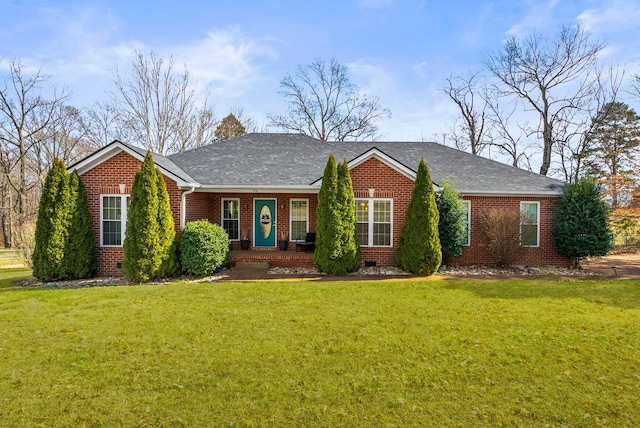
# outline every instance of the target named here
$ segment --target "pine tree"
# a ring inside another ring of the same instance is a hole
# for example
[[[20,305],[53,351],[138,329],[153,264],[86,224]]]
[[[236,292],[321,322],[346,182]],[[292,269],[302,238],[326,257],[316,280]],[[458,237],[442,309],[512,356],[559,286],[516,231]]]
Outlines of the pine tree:
[[[436,203],[439,214],[439,220],[438,229],[443,259],[450,257],[459,257],[462,253],[464,246],[467,241],[467,215],[466,208],[454,186],[447,180],[443,180],[443,189],[436,194]]]
[[[214,133],[216,141],[222,141],[241,136],[246,134],[246,130],[243,124],[238,120],[234,114],[231,113],[224,118],[223,118],[216,128]]]
[[[420,275],[430,275],[437,271],[442,261],[442,255],[438,232],[439,216],[435,200],[435,194],[429,171],[423,159],[421,159],[419,166],[411,199],[407,211],[396,254],[396,259],[399,267],[406,271]]]
[[[69,177],[62,161],[56,158],[46,177],[40,200],[35,235],[35,248],[32,256],[33,266],[33,275],[42,281],[48,281],[60,279],[64,276],[62,266],[67,238],[69,222]]]
[[[123,272],[128,279],[133,282],[144,282],[156,277],[162,261],[158,216],[158,181],[156,175],[156,170],[151,153],[148,151],[141,167],[136,174],[132,185],[130,205],[128,210],[125,237],[123,245],[124,258],[123,263]]]
[[[163,176],[156,167],[155,172],[157,182],[158,196],[158,218],[160,254],[162,258],[161,265],[158,272],[158,276],[163,277],[172,277],[178,274],[180,269],[177,252],[177,243],[175,231],[175,225],[171,209],[169,196]]]
[[[331,258],[335,256],[334,251],[334,247],[336,236],[336,219],[338,215],[337,206],[337,197],[338,181],[336,161],[333,154],[331,152],[324,171],[322,183],[318,196],[316,237],[316,248],[314,254],[314,259],[318,269],[322,272],[329,272],[331,269]]]
[[[607,216],[607,208],[602,199],[600,186],[596,184],[594,179],[589,177],[579,178],[576,184],[566,184],[554,216],[552,226],[552,233],[557,252],[572,258],[574,266],[578,267],[580,258],[591,256],[603,256],[611,249],[612,235]]]
[[[63,261],[64,277],[70,279],[78,279],[89,278],[95,276],[97,272],[97,264],[95,242],[95,237],[93,229],[92,220],[85,187],[77,172],[75,170],[71,175],[69,181],[70,197],[69,209],[71,213],[69,226]]]

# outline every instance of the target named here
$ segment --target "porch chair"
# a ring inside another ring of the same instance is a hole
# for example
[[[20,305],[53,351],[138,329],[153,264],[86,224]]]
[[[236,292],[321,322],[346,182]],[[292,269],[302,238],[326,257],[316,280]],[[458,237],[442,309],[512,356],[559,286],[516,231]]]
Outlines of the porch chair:
[[[305,253],[307,252],[307,249],[315,250],[316,233],[315,232],[311,233],[311,232],[306,234],[305,241],[303,242],[296,242],[296,251],[297,253],[299,247],[303,248]]]

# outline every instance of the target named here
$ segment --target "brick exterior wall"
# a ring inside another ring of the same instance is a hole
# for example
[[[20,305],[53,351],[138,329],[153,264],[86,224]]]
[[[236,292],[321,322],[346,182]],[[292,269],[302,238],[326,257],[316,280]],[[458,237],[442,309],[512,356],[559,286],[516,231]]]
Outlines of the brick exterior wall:
[[[551,232],[552,220],[558,201],[558,197],[492,197],[484,196],[480,197],[462,196],[464,200],[469,200],[471,204],[471,231],[470,246],[465,247],[460,257],[454,257],[444,260],[443,264],[464,265],[476,265],[491,264],[491,260],[484,251],[480,241],[479,216],[482,211],[491,208],[496,208],[518,212],[520,208],[520,202],[539,202],[540,208],[539,231],[539,247],[528,247],[527,259],[522,264],[537,265],[570,266],[571,262],[569,258],[558,254],[555,249]]]
[[[380,266],[395,266],[395,252],[414,185],[413,181],[375,158],[371,158],[351,170],[355,199],[370,197],[369,189],[374,189],[373,197],[393,199],[392,247],[362,247],[362,261],[374,261]],[[556,253],[551,235],[551,222],[558,199],[554,197],[479,197],[471,196],[463,198],[471,202],[471,245],[465,248],[461,257],[444,260],[445,264],[470,265],[491,263],[479,241],[478,214],[486,208],[501,208],[519,211],[521,201],[540,201],[540,246],[529,250],[527,264],[569,266],[571,260]],[[129,194],[133,180],[141,162],[126,153],[122,152],[81,175],[86,187],[98,249],[98,275],[103,276],[122,276],[122,270],[117,266],[123,262],[122,247],[100,247],[100,194],[120,194],[119,184],[126,184],[125,194]],[[240,202],[240,230],[248,230],[250,239],[253,244],[253,202],[255,198],[276,199],[276,228],[278,235],[283,232],[289,236],[290,199],[307,199],[309,203],[309,231],[316,231],[317,194],[254,193],[248,194],[195,192],[188,195],[186,201],[186,221],[205,219],[221,225],[222,210],[221,201],[226,198],[238,198]],[[180,208],[182,192],[173,180],[164,176],[171,203],[177,235],[180,235]],[[281,253],[277,259],[273,258],[273,264],[299,266],[312,264],[312,258],[297,257],[294,253],[296,243],[289,241],[287,250],[292,252],[290,258]],[[263,254],[254,255],[261,260],[269,260],[270,249],[265,249]],[[235,250],[240,250],[240,241],[234,241],[231,246]]]
[[[120,195],[119,183],[127,185],[123,194],[130,194],[134,176],[142,163],[125,152],[121,152],[92,169],[84,173],[81,177],[86,189],[96,238],[98,269],[98,276],[122,276],[121,264],[123,260],[123,254],[122,247],[100,247],[100,195],[109,194]],[[180,229],[180,214],[181,192],[173,180],[164,177],[170,199],[176,231],[179,237]]]

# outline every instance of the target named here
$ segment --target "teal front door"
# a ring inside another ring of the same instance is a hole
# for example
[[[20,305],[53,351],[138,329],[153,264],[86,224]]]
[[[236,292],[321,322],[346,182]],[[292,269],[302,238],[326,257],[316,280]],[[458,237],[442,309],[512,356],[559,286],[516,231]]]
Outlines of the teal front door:
[[[259,247],[276,247],[276,201],[273,199],[254,199],[254,246]]]

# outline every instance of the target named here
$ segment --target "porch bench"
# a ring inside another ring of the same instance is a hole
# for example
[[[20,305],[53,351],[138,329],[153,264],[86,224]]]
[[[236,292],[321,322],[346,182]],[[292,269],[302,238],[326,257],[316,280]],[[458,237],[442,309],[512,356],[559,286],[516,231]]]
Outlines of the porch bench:
[[[306,251],[307,253],[307,249],[315,250],[316,233],[307,233],[304,242],[296,242],[296,250],[294,251],[298,252],[298,248],[303,248],[305,253]]]

